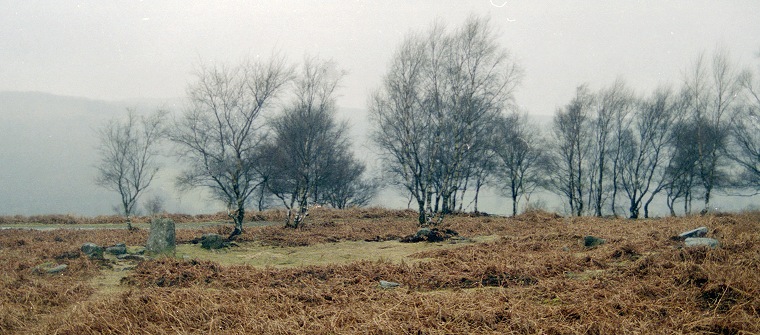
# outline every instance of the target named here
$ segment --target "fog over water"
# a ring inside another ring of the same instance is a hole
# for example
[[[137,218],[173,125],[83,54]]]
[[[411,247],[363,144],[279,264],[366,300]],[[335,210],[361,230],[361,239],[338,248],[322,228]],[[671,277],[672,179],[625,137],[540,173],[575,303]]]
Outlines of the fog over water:
[[[397,46],[410,31],[424,31],[437,19],[455,28],[471,14],[489,17],[501,35],[499,42],[513,53],[526,74],[517,94],[517,103],[538,122],[548,123],[555,109],[568,103],[579,84],[588,83],[594,91],[621,77],[638,92],[648,94],[660,83],[680,84],[688,67],[699,54],[723,47],[739,65],[754,68],[760,63],[760,1],[528,1],[474,0],[470,1],[235,1],[223,2],[199,1],[123,2],[77,1],[34,2],[30,1],[3,1],[0,5],[0,131],[0,215],[66,213],[86,215],[111,214],[118,195],[94,185],[97,143],[95,129],[111,117],[123,115],[128,107],[146,114],[160,107],[178,113],[195,68],[203,64],[219,63],[234,64],[248,58],[267,57],[276,51],[297,63],[307,54],[333,60],[348,73],[338,91],[339,118],[349,120],[355,150],[375,171],[380,164],[368,139],[367,98],[379,85]],[[166,197],[168,211],[192,213],[220,211],[224,207],[201,192],[178,193],[172,183],[179,166],[167,146],[163,164],[165,168],[148,193]],[[490,190],[482,196],[481,210],[506,214],[507,199]],[[722,209],[742,209],[757,202],[755,198],[718,197],[713,205]],[[374,203],[394,207],[406,207],[407,200],[397,190],[385,189]],[[562,211],[562,204],[551,195],[539,194],[549,209]]]

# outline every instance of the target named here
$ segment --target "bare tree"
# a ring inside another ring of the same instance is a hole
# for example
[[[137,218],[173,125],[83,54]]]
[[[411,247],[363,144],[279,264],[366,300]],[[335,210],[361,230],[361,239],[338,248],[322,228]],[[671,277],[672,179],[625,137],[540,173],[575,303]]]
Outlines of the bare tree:
[[[272,153],[272,163],[278,163],[269,170],[278,172],[269,176],[267,186],[272,193],[281,200],[288,211],[286,226],[296,228],[302,225],[306,217],[310,199],[316,202],[321,202],[321,187],[325,185],[330,172],[340,163],[346,163],[338,159],[347,157],[348,143],[346,135],[346,124],[335,122],[335,90],[344,74],[336,68],[333,62],[307,58],[304,63],[302,70],[295,82],[295,92],[293,100],[280,115],[272,119],[271,126],[274,138],[268,150]]]
[[[339,153],[334,159],[333,163],[322,180],[318,197],[321,201],[325,201],[334,208],[344,209],[350,207],[357,207],[366,206],[378,192],[380,184],[375,180],[364,177],[366,166],[347,151]]]
[[[629,201],[629,217],[634,219],[639,217],[643,205],[644,208],[644,216],[648,217],[648,207],[655,197],[665,186],[665,162],[667,157],[666,153],[671,137],[670,130],[676,118],[678,109],[677,98],[669,88],[658,88],[651,97],[639,103],[633,115],[632,124],[623,134],[622,155],[627,158],[621,161],[619,167],[619,182]]]
[[[374,129],[373,138],[385,155],[388,173],[398,180],[418,203],[420,224],[440,223],[445,213],[455,208],[456,194],[463,186],[468,176],[474,175],[467,170],[475,154],[487,151],[478,149],[492,136],[482,127],[491,123],[499,113],[511,103],[521,72],[507,52],[496,43],[496,35],[490,27],[488,20],[471,17],[458,29],[450,34],[440,25],[433,26],[426,35],[409,35],[397,51],[382,86],[372,97],[369,108]]]
[[[591,157],[592,166],[589,171],[590,182],[589,195],[589,205],[593,205],[594,215],[602,217],[604,204],[608,198],[612,198],[612,206],[614,214],[614,200],[617,195],[617,179],[616,168],[620,161],[620,147],[621,141],[619,137],[626,126],[625,120],[633,103],[632,93],[623,80],[619,78],[610,86],[599,91],[593,101],[593,107],[594,115],[591,123],[593,139]],[[608,174],[612,173],[612,179]]]
[[[728,156],[739,165],[742,171],[735,185],[744,188],[751,188],[756,194],[760,189],[760,80],[750,72],[744,72],[740,78],[740,83],[745,91],[745,98],[741,105],[736,108],[731,119],[731,135],[732,145]]]
[[[552,174],[548,184],[549,189],[566,198],[571,214],[579,216],[583,215],[586,203],[583,198],[588,192],[588,183],[589,157],[591,150],[591,137],[589,133],[590,114],[594,98],[585,84],[577,88],[576,95],[568,105],[556,111],[552,125],[553,147],[550,170]]]
[[[144,208],[147,213],[154,216],[159,214],[165,212],[165,200],[162,196],[154,195],[146,200],[143,205]]]
[[[671,216],[676,216],[675,206],[678,201],[683,201],[683,208],[684,214],[690,214],[692,202],[695,196],[697,179],[697,162],[699,158],[698,146],[694,145],[698,140],[696,129],[697,129],[692,120],[682,118],[673,125],[671,140],[671,148],[668,158],[668,164],[665,171],[666,177],[665,190],[667,198],[666,203],[669,209]]]
[[[713,55],[711,62],[707,64],[703,55],[699,56],[695,62],[692,70],[687,76],[685,81],[686,105],[695,126],[697,141],[693,143],[696,147],[699,158],[697,162],[697,179],[700,183],[703,190],[704,206],[703,213],[708,210],[713,192],[725,180],[726,174],[725,168],[726,162],[725,154],[728,136],[728,114],[735,102],[741,87],[739,83],[739,73],[730,60],[727,52],[718,49]]]
[[[132,230],[131,217],[134,213],[138,198],[144,190],[148,188],[159,170],[159,166],[156,160],[159,154],[157,150],[164,131],[163,124],[166,113],[162,111],[157,112],[150,117],[138,116],[134,110],[128,110],[127,116],[125,120],[113,119],[99,129],[98,134],[100,144],[98,148],[101,159],[97,167],[98,173],[96,183],[105,188],[118,192],[121,200],[119,208],[120,213],[126,217],[128,229]]]
[[[178,186],[185,188],[201,187],[210,190],[213,196],[225,204],[230,218],[234,220],[235,228],[230,238],[242,233],[245,208],[255,190],[261,186],[262,179],[257,169],[256,150],[261,140],[261,125],[259,121],[261,113],[270,108],[277,96],[291,79],[292,69],[282,57],[274,57],[268,61],[251,62],[232,67],[216,65],[200,68],[196,75],[196,81],[188,86],[189,106],[174,127],[171,138],[179,147],[179,153],[188,166],[177,181]]]
[[[498,159],[499,173],[506,195],[510,197],[512,204],[512,216],[517,215],[519,203],[524,196],[529,195],[537,188],[544,184],[542,167],[546,164],[546,157],[541,146],[538,128],[528,123],[527,114],[521,114],[514,112],[509,115],[500,119],[498,133],[494,146],[494,150]]]

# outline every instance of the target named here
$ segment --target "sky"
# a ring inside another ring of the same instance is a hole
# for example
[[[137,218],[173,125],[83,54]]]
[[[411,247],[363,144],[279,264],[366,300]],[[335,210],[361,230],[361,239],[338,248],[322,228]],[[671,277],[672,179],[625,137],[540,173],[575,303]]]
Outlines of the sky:
[[[365,108],[368,94],[379,86],[395,49],[409,32],[425,30],[437,19],[452,27],[458,26],[471,14],[490,17],[494,26],[501,34],[500,43],[511,51],[525,71],[525,78],[518,94],[518,103],[531,113],[550,114],[568,101],[579,84],[589,83],[593,89],[608,85],[617,77],[625,78],[634,88],[645,92],[661,83],[679,84],[685,67],[702,52],[710,52],[718,47],[727,49],[738,62],[754,62],[760,49],[760,1],[547,1],[505,0],[431,1],[17,1],[2,0],[0,6],[0,91],[36,91],[95,99],[112,100],[183,97],[188,83],[192,81],[194,68],[206,63],[237,63],[247,58],[266,57],[277,51],[297,63],[307,54],[332,59],[348,73],[343,82],[338,103],[341,107]]]
[[[184,97],[186,88],[194,79],[194,70],[205,64],[234,64],[279,52],[295,64],[308,55],[332,60],[346,72],[336,100],[358,137],[367,132],[366,102],[371,92],[378,88],[395,51],[407,34],[426,30],[437,20],[454,29],[472,15],[488,17],[499,34],[498,42],[509,51],[526,73],[516,95],[517,103],[529,114],[546,117],[571,100],[577,86],[586,83],[595,91],[622,78],[640,94],[648,94],[659,85],[679,85],[686,71],[701,52],[709,54],[718,48],[727,50],[738,65],[757,69],[760,61],[760,1],[594,1],[463,0],[459,1],[67,1],[0,0],[0,91],[38,92],[109,102],[142,101],[175,102]],[[64,142],[51,135],[67,136],[66,129],[53,129],[59,124],[46,114],[44,104],[38,105],[33,118],[47,118],[47,142],[40,140],[36,148],[9,147],[32,143],[37,136],[11,124],[28,102],[20,97],[13,108],[15,117],[7,117],[0,105],[0,137],[0,172],[15,165],[14,171],[0,176],[18,181],[0,180],[0,185],[29,185],[27,174],[44,162],[63,175],[72,175],[85,168],[91,173],[93,162],[79,162],[64,172],[53,159],[35,161],[26,152],[69,152],[67,162],[78,159],[85,150],[92,159],[92,139],[81,134]],[[94,198],[102,198],[106,191],[97,194],[92,184],[77,191],[61,185],[59,207],[49,207],[49,211],[62,212],[67,208],[88,214],[102,213],[104,206],[85,203],[73,208],[71,193],[88,193]],[[29,193],[29,200],[19,200],[14,207],[0,207],[0,214],[33,214],[41,201]],[[202,195],[182,203],[178,210],[208,211],[210,207],[187,207],[189,203],[205,203]],[[59,111],[77,120],[80,99]],[[39,189],[62,178],[52,175],[37,180]],[[107,113],[117,114],[124,109],[102,104]],[[357,151],[368,150],[366,141],[359,141]],[[164,186],[170,193],[171,180],[165,177]],[[499,195],[490,195],[494,202],[503,201]],[[95,129],[96,123],[75,129]],[[37,124],[30,115],[26,125]],[[88,173],[79,183],[92,179]],[[402,196],[396,205],[406,205]]]

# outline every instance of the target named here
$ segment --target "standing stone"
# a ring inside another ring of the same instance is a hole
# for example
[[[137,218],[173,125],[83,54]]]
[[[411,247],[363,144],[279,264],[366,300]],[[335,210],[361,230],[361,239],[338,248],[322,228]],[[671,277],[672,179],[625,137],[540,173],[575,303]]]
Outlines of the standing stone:
[[[81,251],[90,258],[93,259],[102,259],[103,257],[103,252],[104,252],[103,248],[93,243],[89,242],[85,243],[81,246]]]
[[[176,239],[175,224],[173,220],[166,218],[153,218],[151,221],[149,237],[146,246],[147,251],[154,254],[168,254],[172,255],[175,253]]]

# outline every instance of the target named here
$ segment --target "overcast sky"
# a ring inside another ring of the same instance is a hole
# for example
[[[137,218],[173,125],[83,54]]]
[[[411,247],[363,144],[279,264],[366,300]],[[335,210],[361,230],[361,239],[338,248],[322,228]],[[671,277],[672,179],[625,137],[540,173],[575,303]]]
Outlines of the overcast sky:
[[[526,71],[517,101],[532,113],[549,114],[572,98],[576,85],[587,82],[596,90],[622,75],[638,91],[649,90],[661,82],[678,83],[686,66],[702,51],[710,52],[717,46],[728,49],[734,58],[746,64],[757,63],[756,54],[760,49],[760,1],[545,1],[511,0],[424,1],[14,1],[2,0],[0,7],[0,90],[46,92],[55,94],[110,100],[183,97],[194,67],[203,62],[238,62],[246,57],[267,56],[278,49],[295,62],[307,54],[333,59],[350,74],[345,78],[338,103],[343,107],[364,108],[368,93],[378,86],[395,49],[410,30],[426,30],[436,18],[452,27],[460,25],[469,14],[489,16],[501,34],[501,43],[512,51]]]

